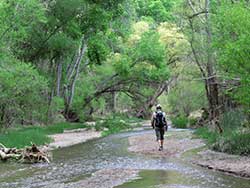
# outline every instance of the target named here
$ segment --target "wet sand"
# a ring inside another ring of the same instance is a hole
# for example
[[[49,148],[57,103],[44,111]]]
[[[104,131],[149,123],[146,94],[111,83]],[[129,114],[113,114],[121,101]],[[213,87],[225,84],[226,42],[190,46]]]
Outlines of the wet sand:
[[[152,130],[152,134],[148,134],[137,136],[130,137],[129,140],[130,147],[128,149],[129,151],[139,153],[157,156],[164,157],[162,156],[169,157],[180,157],[182,153],[183,153],[189,150],[201,147],[205,145],[200,139],[192,139],[192,134],[188,131],[180,131],[176,132],[172,131],[168,132],[165,134],[164,147],[163,151],[158,151],[159,146],[155,136],[154,130]]]

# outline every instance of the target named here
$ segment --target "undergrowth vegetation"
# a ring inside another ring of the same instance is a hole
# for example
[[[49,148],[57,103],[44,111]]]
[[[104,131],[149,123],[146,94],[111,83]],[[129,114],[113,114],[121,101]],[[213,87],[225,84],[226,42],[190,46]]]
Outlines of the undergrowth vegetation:
[[[87,127],[83,124],[62,123],[58,123],[58,124],[47,126],[42,127],[42,126],[25,127],[16,129],[8,129],[1,133],[0,136],[0,143],[1,143],[8,147],[12,147],[21,148],[25,146],[31,145],[31,143],[33,143],[37,145],[42,145],[48,143],[52,141],[50,137],[48,135],[59,133],[63,133],[64,130],[67,130]]]
[[[30,145],[33,143],[37,145],[43,145],[51,142],[53,140],[48,136],[52,134],[62,133],[66,130],[76,129],[81,128],[90,128],[84,124],[80,123],[64,123],[58,123],[53,125],[47,126],[31,126],[27,127],[6,129],[1,131],[0,136],[0,143],[4,144],[5,146],[10,147],[22,148]],[[96,131],[102,131],[102,136],[105,136],[123,131],[124,130],[129,130],[133,128],[142,125],[138,123],[142,120],[135,118],[130,118],[117,115],[109,116],[108,118],[97,121],[94,127]]]
[[[211,149],[216,151],[223,152],[231,154],[244,155],[250,156],[250,132],[249,128],[246,128],[242,126],[243,121],[241,120],[244,120],[243,114],[239,111],[231,111],[226,113],[225,113],[223,117],[222,116],[221,124],[224,130],[222,134],[219,134],[219,133],[208,128],[207,126],[205,127],[198,128],[195,133],[197,135],[202,138],[206,140],[210,148]]]
[[[171,119],[172,123],[175,128],[179,128],[183,129],[192,127],[193,126],[197,123],[197,119],[187,118],[189,117],[183,116],[179,116],[175,117],[172,117]]]
[[[171,118],[172,123],[175,128],[187,128],[188,120],[188,118],[184,116],[177,116],[179,117],[175,117]]]
[[[124,130],[129,130],[135,127],[137,127],[141,125],[139,122],[141,120],[135,119],[125,119],[124,117],[116,116],[111,116],[107,118],[107,119],[96,122],[95,129],[98,131],[102,131],[102,136],[106,136],[112,134],[120,132]]]

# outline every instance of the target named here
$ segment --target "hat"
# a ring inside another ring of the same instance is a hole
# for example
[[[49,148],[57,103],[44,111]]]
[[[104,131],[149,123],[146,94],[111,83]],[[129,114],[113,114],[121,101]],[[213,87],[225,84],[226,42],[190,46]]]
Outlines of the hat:
[[[161,105],[159,104],[157,104],[156,107],[156,109],[161,109]]]

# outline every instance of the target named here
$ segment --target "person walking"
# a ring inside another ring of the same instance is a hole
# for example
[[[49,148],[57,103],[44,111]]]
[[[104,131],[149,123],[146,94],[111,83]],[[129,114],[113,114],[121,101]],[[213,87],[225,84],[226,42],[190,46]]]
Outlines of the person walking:
[[[151,120],[151,124],[153,128],[154,130],[155,128],[156,137],[159,144],[159,151],[161,151],[163,150],[163,146],[165,130],[167,131],[167,127],[166,116],[165,112],[162,111],[162,108],[160,104],[157,104],[156,106],[156,110],[157,111],[153,112]]]

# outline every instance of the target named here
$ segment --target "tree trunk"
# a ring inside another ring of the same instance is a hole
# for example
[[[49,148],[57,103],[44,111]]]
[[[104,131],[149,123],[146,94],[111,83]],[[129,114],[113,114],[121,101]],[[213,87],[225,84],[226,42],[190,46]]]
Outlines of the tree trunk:
[[[86,40],[83,38],[80,46],[78,50],[78,54],[75,61],[74,65],[72,69],[67,76],[67,83],[64,88],[64,96],[65,106],[64,115],[67,120],[69,120],[69,116],[70,110],[73,100],[74,96],[75,88],[76,81],[78,77],[80,69],[81,65],[80,67],[83,58],[87,49],[87,40]],[[87,66],[88,62],[87,59],[84,65]]]
[[[161,84],[155,92],[153,96],[149,97],[149,98],[145,103],[140,109],[137,113],[136,116],[139,118],[147,118],[151,116],[150,108],[151,109],[155,104],[156,106],[157,98],[158,100],[159,96],[161,96],[163,92],[167,90],[168,87],[170,82],[169,81],[165,81],[165,82]]]
[[[209,93],[208,97],[210,113],[208,114],[210,115],[209,118],[211,122],[214,122],[215,120],[215,124],[221,133],[223,131],[221,127],[218,122],[218,119],[220,114],[219,109],[219,93],[217,81],[216,77],[216,73],[214,70],[214,64],[213,53],[211,49],[212,37],[211,31],[210,16],[210,0],[205,0],[205,7],[206,11],[205,16],[206,23],[205,28],[207,36],[207,67],[208,85]]]
[[[61,87],[62,72],[62,62],[60,57],[58,58],[57,67],[57,74],[56,89],[56,96],[60,97],[61,95],[60,91]]]
[[[193,1],[187,0],[189,5],[193,12],[194,15],[188,16],[191,30],[191,40],[190,42],[192,51],[195,61],[199,68],[201,73],[204,78],[204,82],[209,108],[209,116],[208,118],[210,122],[216,126],[221,133],[223,131],[218,122],[219,114],[220,116],[219,105],[219,92],[216,73],[214,69],[215,60],[213,51],[212,50],[212,37],[210,19],[210,0],[204,0],[205,6],[199,5],[200,10],[197,10],[197,3],[195,8]],[[204,30],[198,31],[202,28],[196,29],[194,23],[193,25],[193,20],[196,16],[200,20],[200,24],[204,26],[206,37],[204,41],[206,42],[204,45],[206,49],[204,52],[199,54],[198,50],[195,49],[198,48],[194,46],[194,43],[197,42],[201,45],[203,40],[195,41],[195,33],[200,32],[199,35],[204,35]],[[202,64],[205,57],[206,63]],[[200,16],[204,13],[204,17]],[[204,2],[199,2],[202,3]]]

